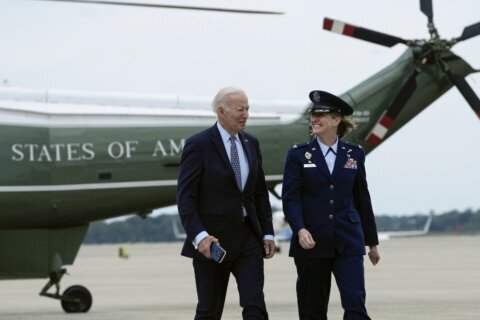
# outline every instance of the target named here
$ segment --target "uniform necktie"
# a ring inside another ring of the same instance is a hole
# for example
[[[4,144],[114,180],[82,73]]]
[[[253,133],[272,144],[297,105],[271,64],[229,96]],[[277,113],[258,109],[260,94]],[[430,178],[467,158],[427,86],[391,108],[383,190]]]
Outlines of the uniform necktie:
[[[325,157],[330,153],[328,152],[332,152],[335,156],[336,154],[336,152],[332,149],[334,148],[329,147],[329,150],[328,148],[326,155],[325,153]]]
[[[334,164],[336,157],[336,152],[330,146],[325,155],[325,160],[326,162],[330,173],[332,174],[334,168]]]
[[[230,140],[231,144],[231,150],[230,148],[231,154],[231,159],[230,159],[232,167],[234,171],[237,184],[237,187],[241,190],[242,190],[242,186],[241,173],[239,157],[236,144],[235,141],[236,141],[236,137],[235,136],[231,136],[229,140]]]

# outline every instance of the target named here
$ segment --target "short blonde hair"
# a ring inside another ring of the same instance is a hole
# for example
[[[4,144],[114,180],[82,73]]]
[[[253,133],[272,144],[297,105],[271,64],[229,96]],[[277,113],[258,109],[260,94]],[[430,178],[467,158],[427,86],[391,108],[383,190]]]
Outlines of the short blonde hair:
[[[347,117],[340,116],[341,120],[341,121],[338,126],[337,131],[337,135],[341,138],[342,138],[347,134],[353,130],[357,127],[355,123],[351,118]]]
[[[338,125],[337,130],[337,134],[339,138],[343,138],[345,135],[349,133],[357,127],[355,123],[351,118],[343,116],[336,112],[327,113],[331,118],[336,117],[340,118],[340,122]],[[310,127],[310,134],[313,135],[312,129],[310,124],[309,129]]]

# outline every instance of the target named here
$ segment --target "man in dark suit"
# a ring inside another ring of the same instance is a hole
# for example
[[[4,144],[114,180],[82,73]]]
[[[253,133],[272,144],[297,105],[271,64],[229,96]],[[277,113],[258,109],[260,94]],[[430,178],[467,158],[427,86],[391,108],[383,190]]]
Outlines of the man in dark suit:
[[[309,143],[294,146],[288,153],[285,166],[282,192],[283,210],[293,232],[290,249],[290,254],[294,259],[297,270],[297,297],[300,320],[326,320],[332,273],[335,277],[340,293],[345,320],[362,319],[369,319],[365,305],[365,294],[363,255],[366,253],[365,246],[369,246],[369,258],[374,265],[378,263],[380,256],[377,249],[378,239],[375,221],[366,179],[364,162],[365,156],[362,147],[340,139],[356,126],[347,116],[353,113],[352,107],[335,95],[322,91],[312,91],[309,96],[313,104],[311,110],[311,122],[312,134],[316,137]]]
[[[182,255],[192,258],[198,298],[195,319],[221,320],[230,272],[236,279],[239,293],[243,319],[268,319],[263,292],[264,280],[263,258],[273,258],[275,247],[271,211],[262,164],[262,160],[258,139],[244,132],[249,113],[248,98],[242,89],[228,87],[219,91],[213,101],[213,108],[217,115],[218,121],[211,127],[187,139],[183,150],[178,179],[177,200],[180,217],[187,235],[182,251]],[[210,251],[212,243],[220,244],[227,252],[223,262],[218,263],[213,260]]]

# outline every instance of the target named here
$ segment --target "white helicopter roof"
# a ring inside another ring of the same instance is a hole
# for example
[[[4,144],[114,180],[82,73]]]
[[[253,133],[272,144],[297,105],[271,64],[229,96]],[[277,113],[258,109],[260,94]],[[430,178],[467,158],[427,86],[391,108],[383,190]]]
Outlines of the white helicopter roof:
[[[54,127],[89,126],[168,126],[197,125],[201,126],[210,125],[215,121],[216,117],[211,107],[211,99],[192,97],[182,97],[174,95],[163,95],[120,93],[29,89],[5,86],[0,88],[0,123],[11,125],[45,126]],[[250,105],[254,107],[249,118],[249,125],[274,124],[282,124],[291,122],[299,118],[307,105],[305,102],[291,101],[260,101],[250,100]]]

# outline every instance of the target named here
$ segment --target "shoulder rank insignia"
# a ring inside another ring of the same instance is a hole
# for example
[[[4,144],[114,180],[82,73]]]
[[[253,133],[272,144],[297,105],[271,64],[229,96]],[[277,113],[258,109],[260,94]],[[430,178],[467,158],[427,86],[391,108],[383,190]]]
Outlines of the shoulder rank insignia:
[[[298,147],[303,147],[309,145],[306,143],[299,143],[301,144],[296,144],[292,146],[293,149],[300,148]]]
[[[353,143],[349,141],[344,141],[346,145],[347,144],[349,146],[351,146],[359,149],[363,149],[363,147],[361,145]]]

